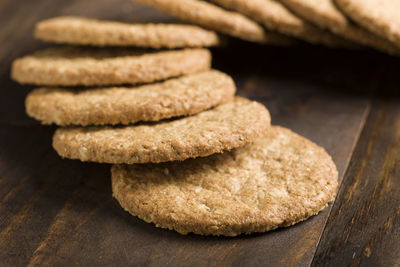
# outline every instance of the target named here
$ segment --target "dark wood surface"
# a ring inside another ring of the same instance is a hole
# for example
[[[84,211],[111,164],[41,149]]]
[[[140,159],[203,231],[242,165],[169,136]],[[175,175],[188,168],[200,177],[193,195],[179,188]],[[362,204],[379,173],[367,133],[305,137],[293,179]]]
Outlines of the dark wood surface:
[[[0,6],[0,266],[48,265],[65,266],[206,266],[348,266],[352,265],[375,266],[400,266],[400,97],[400,60],[369,51],[340,51],[314,47],[279,48],[265,47],[235,41],[224,48],[213,49],[214,67],[232,75],[237,83],[239,94],[262,102],[270,109],[274,124],[284,125],[309,138],[327,149],[337,165],[340,173],[340,186],[336,201],[317,216],[295,226],[266,233],[232,238],[203,237],[193,235],[183,236],[171,231],[156,228],[126,213],[111,196],[109,165],[92,164],[60,159],[51,147],[51,138],[55,127],[43,126],[24,115],[24,97],[33,87],[18,85],[9,79],[10,62],[15,58],[48,45],[32,39],[33,24],[42,19],[59,15],[78,15],[126,21],[175,21],[169,17],[127,0],[77,0],[73,1],[47,0],[24,1],[2,0]]]

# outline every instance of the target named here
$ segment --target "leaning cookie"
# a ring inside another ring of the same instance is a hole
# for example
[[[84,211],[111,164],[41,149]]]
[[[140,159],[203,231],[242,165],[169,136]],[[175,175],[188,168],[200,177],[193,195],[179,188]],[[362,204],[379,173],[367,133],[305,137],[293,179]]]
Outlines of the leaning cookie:
[[[204,235],[216,235],[235,236],[243,233],[247,234],[267,231],[280,227],[287,227],[304,220],[324,209],[336,194],[338,174],[335,164],[325,150],[308,140],[282,127],[271,127],[266,136],[249,145],[221,154],[179,162],[139,165],[113,165],[112,170],[112,185],[113,195],[125,210],[149,223],[153,223],[158,227],[174,230],[182,234],[194,233]]]
[[[105,46],[133,46],[155,48],[170,48],[199,47],[214,46],[219,45],[221,40],[219,35],[212,31],[206,30],[196,26],[190,25],[168,24],[132,24],[75,17],[58,17],[42,21],[36,25],[34,34],[37,39],[53,42],[82,45]]]
[[[89,125],[122,124],[129,124],[141,121],[155,121],[178,116],[191,115],[232,100],[236,90],[234,82],[230,76],[215,70],[184,76],[159,83],[133,87],[125,87],[103,88],[83,90],[55,88],[40,88],[29,93],[26,99],[26,111],[28,115],[41,121],[45,124],[54,123],[61,126],[72,125],[78,125],[85,126]]]
[[[295,15],[282,4],[275,0],[210,0],[228,9],[231,9],[239,12],[247,16],[264,25],[267,29],[275,31],[298,38],[305,41],[316,44],[320,44],[331,47],[347,47],[354,48],[356,45],[333,34],[327,31],[322,30]]]
[[[131,164],[135,163],[162,162],[173,161],[206,156],[239,147],[251,142],[264,135],[270,125],[270,116],[268,110],[262,105],[236,96],[234,101],[219,106],[213,109],[188,117],[147,125],[112,127],[68,128],[62,128],[57,130],[53,138],[53,146],[60,156],[67,158],[104,163],[122,163]]]
[[[341,13],[334,3],[334,0],[279,0],[288,6],[293,12],[305,19],[317,25],[323,29],[327,29],[334,33],[347,39],[376,49],[383,52],[395,55],[400,55],[400,49],[390,42],[358,26]]]
[[[384,0],[386,1],[378,0],[335,0],[335,2],[342,11],[348,16],[362,26],[374,33],[390,41],[398,47],[400,48],[400,15],[399,17],[400,4],[400,0]]]
[[[166,13],[177,17],[183,20],[223,33],[242,39],[249,41],[278,45],[289,45],[296,42],[291,39],[291,38],[272,32],[267,31],[255,22],[239,13],[227,11],[217,6],[204,1],[196,0],[134,0],[147,5]]]
[[[103,48],[56,47],[42,50],[31,55],[15,60],[12,66],[12,78],[18,82],[31,84],[55,86],[93,86],[127,84],[147,83],[187,74],[195,73],[209,69],[211,62],[211,55],[208,50],[199,48],[195,49],[188,49],[169,51],[151,52],[138,50]]]

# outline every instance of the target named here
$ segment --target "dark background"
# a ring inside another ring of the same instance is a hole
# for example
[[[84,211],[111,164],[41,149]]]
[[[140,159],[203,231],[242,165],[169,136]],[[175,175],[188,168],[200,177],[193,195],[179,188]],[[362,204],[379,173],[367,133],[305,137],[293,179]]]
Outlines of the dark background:
[[[400,69],[400,59],[369,51],[345,51],[305,45],[287,48],[265,47],[233,40],[227,47],[212,49],[214,59],[213,66],[232,75],[238,86],[238,94],[264,103],[271,112],[273,123],[288,127],[326,148],[338,166],[340,183],[337,199],[319,215],[292,227],[261,234],[231,238],[204,237],[192,235],[183,236],[171,231],[159,229],[126,213],[111,196],[109,165],[89,164],[59,158],[51,147],[51,138],[55,127],[42,126],[24,114],[24,97],[34,87],[18,85],[9,79],[10,65],[13,59],[49,45],[32,39],[32,30],[37,21],[59,15],[77,15],[131,22],[138,21],[157,22],[174,20],[155,11],[126,0],[77,0],[73,1],[51,0],[1,0],[0,5],[0,220],[0,266],[46,265],[125,266],[129,265],[174,266],[232,265],[237,266],[268,265],[273,266],[306,266],[310,265],[345,266],[351,265],[376,266],[400,265]]]

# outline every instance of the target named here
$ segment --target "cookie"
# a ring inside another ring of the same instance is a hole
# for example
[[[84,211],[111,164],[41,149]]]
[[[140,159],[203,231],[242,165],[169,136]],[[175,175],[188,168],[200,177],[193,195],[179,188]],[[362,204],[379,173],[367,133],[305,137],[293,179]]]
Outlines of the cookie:
[[[138,163],[175,161],[190,158],[202,157],[239,147],[253,141],[264,134],[268,130],[270,123],[270,116],[268,110],[261,104],[238,97],[233,101],[219,106],[213,109],[192,116],[170,121],[166,121],[155,124],[149,124],[133,126],[113,127],[69,128],[62,128],[57,130],[53,139],[53,146],[60,156],[67,158],[104,163],[125,163],[129,164]]]
[[[322,44],[331,47],[352,47],[355,45],[347,41],[338,37],[327,31],[322,30],[308,22],[296,16],[282,4],[280,2],[273,0],[210,0],[228,9],[231,9],[240,12],[262,24],[268,29],[292,36],[314,44]]]
[[[384,0],[386,1],[378,0],[335,0],[338,6],[345,14],[364,27],[374,33],[390,41],[398,47],[400,48],[400,18],[399,14],[400,6],[400,1],[396,0]]]
[[[57,17],[40,22],[36,26],[34,34],[37,39],[59,43],[100,46],[133,46],[155,48],[171,48],[194,47],[217,46],[220,42],[220,37],[215,32],[203,29],[199,27],[190,25],[166,24],[132,24],[91,19],[75,17]]]
[[[376,49],[383,52],[396,55],[400,55],[400,49],[390,42],[376,35],[369,32],[355,24],[345,17],[336,6],[333,0],[279,0],[288,6],[291,10],[301,17],[324,29],[330,30],[332,32],[347,39]]]
[[[56,47],[42,50],[31,55],[15,60],[12,66],[12,78],[18,82],[41,85],[58,86],[93,86],[127,84],[147,83],[187,74],[195,73],[209,69],[211,62],[211,55],[208,50],[199,48],[195,49],[187,49],[172,51],[151,52],[138,50],[122,49],[104,49],[88,48],[66,47]]]
[[[228,11],[207,2],[196,0],[135,0],[135,2],[139,2],[152,7],[160,11],[201,26],[245,40],[254,42],[271,44],[276,45],[289,45],[293,43],[293,40],[283,35],[276,33],[267,31],[255,22],[244,16],[238,13]]]
[[[26,99],[26,110],[28,115],[41,121],[45,124],[54,123],[61,126],[70,125],[80,125],[85,126],[89,125],[122,124],[128,124],[140,121],[156,121],[171,117],[195,114],[212,107],[232,100],[236,90],[234,82],[230,76],[215,70],[184,76],[159,83],[133,87],[100,88],[98,89],[80,90],[60,88],[40,88],[29,93]]]
[[[285,128],[273,126],[268,132],[266,136],[249,145],[227,152],[209,157],[169,163],[137,165],[113,165],[112,170],[112,185],[113,195],[125,210],[149,223],[153,223],[158,227],[174,230],[182,234],[194,233],[204,235],[218,235],[235,236],[243,233],[247,234],[267,231],[280,227],[287,227],[304,220],[324,209],[334,198],[337,187],[338,172],[334,163],[324,149]]]

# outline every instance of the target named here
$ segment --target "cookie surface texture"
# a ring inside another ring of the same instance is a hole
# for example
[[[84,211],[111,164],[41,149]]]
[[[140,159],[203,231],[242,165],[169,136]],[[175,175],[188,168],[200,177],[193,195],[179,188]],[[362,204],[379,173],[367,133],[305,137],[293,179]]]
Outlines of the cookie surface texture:
[[[374,33],[392,42],[398,47],[400,47],[400,18],[399,14],[400,6],[400,1],[396,0],[335,0],[335,2],[338,6],[345,14],[364,27]]]
[[[264,135],[270,126],[270,116],[268,110],[261,104],[237,96],[234,101],[226,103],[215,108],[192,116],[169,121],[143,125],[116,127],[61,128],[56,131],[53,138],[53,146],[60,156],[85,161],[108,163],[131,163],[163,162],[208,156],[215,153],[219,153],[239,147],[251,142]]]
[[[354,46],[349,42],[339,37],[338,37],[327,31],[322,30],[310,23],[296,16],[281,3],[274,0],[210,0],[226,8],[238,11],[264,25],[267,29],[272,30],[301,39],[308,42],[316,44],[322,44],[331,47],[343,47]]]
[[[285,128],[272,126],[266,136],[249,145],[225,153],[203,158],[171,163],[138,165],[113,165],[112,170],[112,188],[114,196],[125,210],[147,222],[153,223],[158,227],[167,228],[183,234],[194,233],[204,235],[219,235],[234,236],[244,233],[265,232],[276,228],[289,226],[306,219],[324,209],[335,196],[338,176],[336,166],[324,149]]]
[[[82,90],[59,88],[40,88],[29,93],[25,101],[27,114],[47,124],[54,123],[61,126],[72,125],[88,126],[86,125],[127,124],[135,123],[139,121],[155,121],[178,116],[191,115],[232,100],[236,89],[235,85],[231,77],[219,71],[212,70],[168,80],[164,82],[134,87],[119,87]]]
[[[211,62],[211,53],[206,49],[197,48],[169,51],[151,52],[134,49],[126,49],[61,47],[42,50],[14,61],[12,68],[12,78],[18,82],[32,84],[54,86],[94,86],[128,84],[147,83],[187,74],[195,73],[209,69]]]
[[[242,39],[249,41],[278,45],[287,45],[292,44],[293,40],[283,35],[265,30],[264,28],[255,22],[239,13],[228,11],[205,1],[193,0],[135,0],[135,2],[139,2],[152,7],[162,12],[179,18],[185,21],[192,23],[223,33]]]
[[[71,44],[101,46],[134,46],[154,48],[172,48],[195,47],[215,46],[220,43],[220,39],[219,35],[212,31],[206,30],[196,26],[190,25],[168,24],[132,24],[76,17],[57,17],[40,22],[36,26],[34,34],[36,38],[46,41]]]
[[[365,45],[383,52],[396,55],[400,55],[400,49],[390,42],[385,39],[366,30],[360,27],[348,19],[336,6],[333,0],[279,0],[291,9],[295,13],[301,17],[317,25],[323,29],[326,29],[349,40]]]

